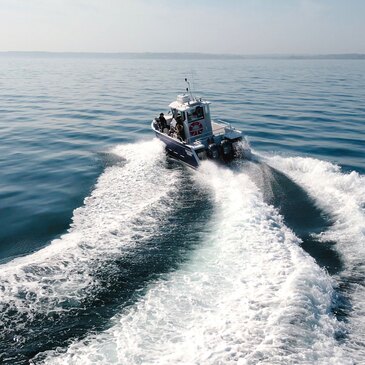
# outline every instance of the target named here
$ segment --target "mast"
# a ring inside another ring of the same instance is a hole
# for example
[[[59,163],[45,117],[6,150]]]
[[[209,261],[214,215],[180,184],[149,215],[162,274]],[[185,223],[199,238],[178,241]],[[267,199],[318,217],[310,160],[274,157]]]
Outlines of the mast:
[[[185,80],[186,84],[187,82],[188,87],[186,88],[186,92],[189,93],[190,97],[192,101],[195,100],[195,99],[191,91],[191,87],[190,83],[186,77]]]

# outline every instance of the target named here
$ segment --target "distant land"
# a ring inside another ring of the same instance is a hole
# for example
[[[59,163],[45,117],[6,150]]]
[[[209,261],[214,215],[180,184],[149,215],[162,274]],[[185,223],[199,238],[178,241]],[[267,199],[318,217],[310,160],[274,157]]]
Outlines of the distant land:
[[[0,57],[4,57],[8,56],[15,57],[54,57],[77,58],[104,58],[127,59],[208,59],[228,59],[236,60],[245,59],[284,59],[288,60],[293,59],[322,59],[326,60],[337,59],[342,60],[349,59],[354,60],[361,59],[361,60],[365,59],[365,54],[359,53],[331,54],[268,54],[250,55],[228,54],[193,53],[158,53],[150,52],[132,53],[128,52],[114,53],[84,52],[41,52],[19,51],[0,51]]]

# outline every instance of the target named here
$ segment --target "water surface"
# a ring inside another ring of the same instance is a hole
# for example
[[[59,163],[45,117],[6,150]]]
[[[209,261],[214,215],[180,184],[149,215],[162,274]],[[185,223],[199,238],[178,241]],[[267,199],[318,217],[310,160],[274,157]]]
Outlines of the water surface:
[[[190,363],[301,364],[324,363],[358,364],[365,361],[365,345],[363,341],[365,292],[364,242],[365,170],[365,62],[360,60],[164,60],[0,56],[0,63],[0,326],[0,360],[9,364],[111,363],[128,364],[151,363]],[[253,150],[254,160],[235,163],[227,167],[205,163],[197,173],[165,159],[162,146],[153,137],[148,124],[185,88],[183,80],[189,76],[195,93],[210,100],[213,117],[222,119],[245,131]]]

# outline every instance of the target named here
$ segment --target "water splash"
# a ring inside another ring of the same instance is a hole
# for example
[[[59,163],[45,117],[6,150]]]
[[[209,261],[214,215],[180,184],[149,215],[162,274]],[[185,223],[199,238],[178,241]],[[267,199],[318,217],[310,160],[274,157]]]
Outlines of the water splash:
[[[45,342],[50,341],[56,336],[60,337],[59,341],[66,340],[69,336],[70,329],[60,330],[65,324],[65,318],[75,318],[80,315],[104,289],[98,273],[104,271],[106,267],[139,246],[160,230],[160,221],[174,208],[170,193],[180,182],[179,171],[165,168],[161,145],[153,141],[140,143],[138,150],[134,144],[116,147],[112,153],[125,157],[128,161],[122,166],[109,166],[100,177],[91,195],[85,199],[84,205],[74,211],[71,227],[68,232],[45,248],[28,256],[16,259],[1,266],[0,281],[1,300],[0,298],[1,351],[4,361],[6,357],[26,352],[31,341]],[[58,327],[58,333],[50,331],[56,323]],[[68,320],[66,327],[74,325]],[[139,220],[143,215],[143,225]]]
[[[286,227],[276,209],[265,203],[261,192],[245,173],[237,173],[207,162],[195,174],[195,183],[210,191],[214,205],[214,216],[204,231],[201,247],[192,254],[191,259],[165,278],[151,283],[145,295],[142,299],[113,318],[111,328],[101,333],[88,336],[85,340],[72,343],[67,350],[57,350],[44,353],[33,359],[34,363],[60,364],[113,364],[132,364],[145,363],[152,364],[193,363],[215,364],[220,363],[264,364],[303,363],[334,363],[352,364],[351,360],[344,356],[342,347],[336,342],[336,334],[343,328],[332,314],[331,307],[333,291],[331,279],[299,245],[300,240]]]
[[[345,266],[338,276],[338,288],[349,300],[351,304],[344,302],[342,311],[346,316],[348,322],[348,334],[346,340],[346,347],[351,356],[361,363],[365,357],[363,334],[365,326],[364,314],[365,300],[365,289],[364,285],[365,275],[364,255],[365,254],[365,177],[354,171],[347,173],[342,173],[340,167],[331,163],[311,158],[268,156],[262,156],[268,163],[282,171],[299,184],[304,187],[322,209],[332,216],[333,224],[329,229],[317,237],[323,242],[336,242],[336,249],[340,254]]]

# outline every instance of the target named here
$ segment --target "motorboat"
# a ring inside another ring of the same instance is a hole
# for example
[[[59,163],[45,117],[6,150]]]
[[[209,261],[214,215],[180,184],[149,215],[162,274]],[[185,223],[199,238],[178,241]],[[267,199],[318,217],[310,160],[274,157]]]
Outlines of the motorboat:
[[[202,160],[210,159],[223,163],[227,163],[236,158],[240,158],[248,153],[249,149],[247,141],[241,131],[235,128],[230,124],[220,120],[215,121],[211,119],[210,108],[210,102],[194,96],[190,90],[190,83],[185,79],[189,86],[184,94],[178,95],[176,100],[169,104],[169,111],[166,115],[163,113],[152,121],[151,126],[156,135],[165,145],[166,154],[171,157],[184,163],[193,168],[198,168]]]

